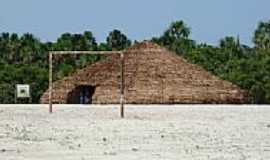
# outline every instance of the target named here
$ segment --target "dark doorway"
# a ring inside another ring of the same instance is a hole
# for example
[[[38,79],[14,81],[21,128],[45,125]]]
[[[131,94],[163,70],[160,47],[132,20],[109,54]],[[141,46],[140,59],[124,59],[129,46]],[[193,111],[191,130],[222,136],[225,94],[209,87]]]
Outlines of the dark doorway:
[[[68,98],[67,103],[70,104],[92,104],[93,102],[93,101],[92,97],[95,91],[95,86],[87,85],[81,85],[79,86],[78,86],[68,94]]]

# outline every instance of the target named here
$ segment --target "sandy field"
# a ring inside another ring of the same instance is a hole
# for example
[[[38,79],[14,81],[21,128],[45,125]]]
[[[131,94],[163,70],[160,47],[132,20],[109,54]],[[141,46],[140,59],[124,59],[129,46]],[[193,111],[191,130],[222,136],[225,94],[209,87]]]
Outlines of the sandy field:
[[[49,114],[47,106],[37,105],[28,106],[24,105],[0,105],[0,160],[270,160],[270,106],[263,106],[259,107],[249,106],[208,106],[204,105],[196,106],[183,106],[169,105],[158,106],[153,105],[137,106],[132,105],[126,106],[126,119],[119,118],[119,111],[116,105],[102,106],[55,106],[53,114]]]

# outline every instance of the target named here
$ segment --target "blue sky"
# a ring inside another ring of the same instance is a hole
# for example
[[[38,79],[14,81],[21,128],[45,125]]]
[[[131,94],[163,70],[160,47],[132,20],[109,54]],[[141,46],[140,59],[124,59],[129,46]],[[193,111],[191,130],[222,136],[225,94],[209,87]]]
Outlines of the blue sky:
[[[115,29],[119,29],[124,32],[127,36],[133,40],[142,40],[161,35],[163,31],[167,28],[172,21],[179,20],[183,20],[191,27],[192,31],[191,37],[199,42],[204,42],[212,44],[217,44],[220,39],[225,36],[235,36],[239,35],[242,42],[251,46],[252,35],[259,21],[270,19],[270,0],[205,0],[201,1],[195,0],[116,0],[112,1],[106,0],[1,0],[0,5],[0,32],[13,32],[20,33],[31,32],[43,41],[55,41],[63,32],[80,33],[86,30],[92,31],[99,42],[104,41],[109,31]]]

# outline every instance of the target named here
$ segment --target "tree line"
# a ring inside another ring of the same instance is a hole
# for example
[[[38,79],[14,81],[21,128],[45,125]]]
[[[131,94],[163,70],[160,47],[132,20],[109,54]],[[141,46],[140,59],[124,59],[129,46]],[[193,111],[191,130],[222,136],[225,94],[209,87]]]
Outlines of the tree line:
[[[270,21],[259,22],[257,27],[253,34],[253,40],[254,46],[248,46],[241,43],[239,37],[233,37],[229,36],[222,38],[217,46],[211,45],[204,43],[199,43],[190,38],[191,30],[182,20],[171,23],[161,36],[151,38],[152,41],[171,50],[184,57],[191,63],[197,64],[203,67],[210,72],[222,79],[230,81],[235,84],[248,91],[250,96],[250,103],[261,104],[270,104]],[[30,84],[33,103],[38,103],[41,95],[48,87],[48,51],[68,51],[77,50],[94,51],[117,50],[122,50],[137,42],[137,41],[132,42],[125,34],[118,30],[113,30],[107,35],[106,42],[98,43],[91,31],[86,31],[80,34],[64,33],[54,42],[42,42],[31,33],[26,33],[20,36],[15,33],[2,33],[0,36],[0,103],[14,103],[15,84]],[[100,56],[85,56],[60,58],[55,60],[54,69],[54,80],[62,78],[72,73],[78,68],[83,68],[90,62],[94,62],[103,58]]]

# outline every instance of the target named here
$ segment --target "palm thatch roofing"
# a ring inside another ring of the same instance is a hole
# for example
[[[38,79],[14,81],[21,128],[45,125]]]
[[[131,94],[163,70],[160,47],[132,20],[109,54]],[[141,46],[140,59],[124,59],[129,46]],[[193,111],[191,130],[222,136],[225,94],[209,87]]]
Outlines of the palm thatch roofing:
[[[185,59],[151,42],[146,41],[135,45],[127,49],[124,54],[124,97],[125,103],[134,104],[172,104],[176,103],[203,104],[207,103],[226,104],[239,104],[247,102],[247,95],[245,91],[230,82],[222,80],[211,74],[201,67],[197,65],[188,63]],[[120,95],[120,70],[119,55],[115,54],[109,56],[104,60],[99,61],[85,68],[78,70],[72,75],[61,80],[53,82],[53,103],[72,103],[71,99],[73,99],[81,93],[79,86],[94,86],[90,94],[91,103],[98,104],[108,104],[119,103]],[[41,103],[48,103],[48,89],[42,96],[40,100]]]

